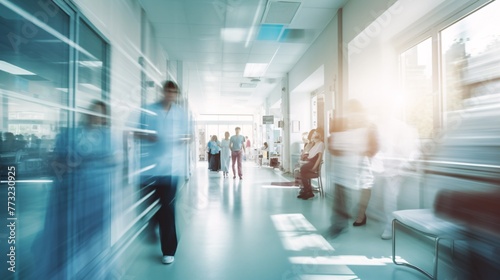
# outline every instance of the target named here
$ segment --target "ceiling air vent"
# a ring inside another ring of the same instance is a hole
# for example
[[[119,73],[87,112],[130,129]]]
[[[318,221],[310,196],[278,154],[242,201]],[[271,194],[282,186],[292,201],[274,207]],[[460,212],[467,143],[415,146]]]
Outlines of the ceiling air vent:
[[[265,24],[290,24],[296,13],[301,3],[300,2],[282,1],[271,1],[268,5],[264,15],[262,23]]]

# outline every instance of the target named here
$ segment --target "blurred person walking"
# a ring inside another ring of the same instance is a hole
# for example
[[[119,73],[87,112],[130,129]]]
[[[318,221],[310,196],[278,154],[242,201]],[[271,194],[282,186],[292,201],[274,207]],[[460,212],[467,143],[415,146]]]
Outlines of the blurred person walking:
[[[245,160],[247,160],[251,155],[251,142],[249,138],[247,137],[249,136],[245,136],[246,141],[245,144],[246,149],[245,154]]]
[[[207,147],[210,153],[209,170],[218,172],[220,169],[220,152],[221,150],[220,143],[218,140],[216,135],[213,135],[207,145]]]
[[[220,146],[221,146],[220,160],[221,162],[221,169],[223,172],[223,176],[228,178],[230,159],[231,161],[230,139],[229,141],[230,133],[226,131],[224,135],[225,138],[221,140]]]
[[[159,197],[161,206],[157,214],[160,230],[160,239],[162,255],[162,263],[169,264],[173,262],[178,243],[176,230],[175,211],[176,194],[179,184],[188,176],[187,163],[187,154],[189,143],[193,138],[192,126],[189,111],[178,103],[178,99],[181,92],[177,84],[172,81],[166,81],[163,86],[163,98],[159,101],[146,107],[141,113],[141,128],[146,129],[155,133],[137,133],[137,136],[150,143],[145,147],[149,158],[146,160],[155,166],[145,171],[143,175],[152,176],[153,186],[155,190],[155,195]]]
[[[371,160],[378,150],[378,143],[376,127],[368,121],[367,116],[363,107],[359,101],[353,99],[348,101],[346,110],[348,114],[346,118],[338,121],[339,126],[330,136],[328,149],[334,157],[333,180],[335,185],[334,190],[334,196],[333,211],[331,221],[331,225],[328,231],[329,237],[336,237],[347,228],[347,224],[348,220],[351,216],[349,207],[350,195],[353,190],[358,191],[360,195],[357,214],[353,226],[361,226],[366,224],[366,211],[371,195],[371,189],[374,183],[374,178],[371,166]]]
[[[94,101],[84,115],[79,126],[75,128],[62,129],[57,137],[54,152],[54,158],[51,163],[54,173],[54,187],[49,194],[49,200],[43,230],[34,240],[32,248],[37,266],[34,277],[42,279],[58,279],[77,278],[77,275],[86,275],[93,279],[102,279],[108,277],[112,270],[105,261],[91,264],[93,259],[107,250],[111,245],[110,229],[111,225],[111,176],[115,162],[112,150],[110,146],[110,133],[107,118],[108,111],[106,103],[100,101]]]
[[[394,117],[387,115],[391,110],[386,110],[382,115],[378,127],[378,138],[380,141],[380,150],[373,159],[373,168],[375,175],[381,179],[380,181],[383,185],[383,204],[386,221],[384,230],[381,236],[383,240],[392,239],[392,223],[393,217],[392,212],[397,210],[397,201],[401,185],[404,179],[404,175],[410,171],[411,164],[411,160],[418,158],[418,135],[415,129]]]
[[[241,128],[236,126],[235,131],[235,135],[231,136],[230,141],[230,146],[232,162],[233,179],[237,178],[236,177],[236,175],[235,164],[237,163],[238,172],[237,174],[241,180],[243,175],[242,170],[242,159],[245,152],[245,137],[242,135],[240,135]]]

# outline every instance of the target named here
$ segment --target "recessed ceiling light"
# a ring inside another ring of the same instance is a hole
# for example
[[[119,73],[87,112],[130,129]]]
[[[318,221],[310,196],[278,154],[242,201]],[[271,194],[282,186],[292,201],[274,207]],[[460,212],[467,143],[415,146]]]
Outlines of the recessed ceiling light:
[[[228,42],[242,42],[245,40],[246,36],[246,32],[247,30],[243,28],[222,28],[221,31],[221,39]]]
[[[267,69],[268,65],[267,63],[247,63],[245,67],[245,68],[243,76],[246,77],[263,77]]]

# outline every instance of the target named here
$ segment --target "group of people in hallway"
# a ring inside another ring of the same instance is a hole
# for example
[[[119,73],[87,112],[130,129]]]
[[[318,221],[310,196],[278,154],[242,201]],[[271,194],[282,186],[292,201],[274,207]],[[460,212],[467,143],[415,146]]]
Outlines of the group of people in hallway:
[[[250,140],[239,133],[242,131],[240,127],[235,127],[235,135],[230,136],[230,133],[226,131],[223,139],[219,142],[216,135],[211,136],[211,140],[207,144],[209,170],[218,172],[222,170],[224,178],[229,177],[229,166],[231,161],[232,163],[233,180],[238,175],[240,180],[243,179],[242,162],[246,153],[246,149],[250,146]]]
[[[366,211],[371,195],[371,191],[377,177],[381,178],[380,182],[384,184],[384,210],[386,217],[386,226],[380,238],[385,239],[392,239],[392,212],[396,210],[398,190],[402,180],[402,170],[408,166],[411,157],[415,157],[417,136],[415,130],[402,122],[388,116],[383,116],[377,126],[372,122],[370,122],[364,108],[358,100],[350,100],[345,109],[347,117],[337,119],[331,124],[329,137],[327,146],[329,153],[333,156],[332,177],[334,185],[332,217],[328,235],[335,237],[347,229],[348,220],[351,216],[348,203],[353,192],[358,193],[359,197],[356,216],[354,218],[353,227],[366,225],[367,219]],[[294,170],[294,175],[296,182],[302,184],[298,198],[306,200],[314,197],[310,178],[317,178],[320,171],[325,145],[323,141],[323,131],[320,127],[310,131],[299,161]]]

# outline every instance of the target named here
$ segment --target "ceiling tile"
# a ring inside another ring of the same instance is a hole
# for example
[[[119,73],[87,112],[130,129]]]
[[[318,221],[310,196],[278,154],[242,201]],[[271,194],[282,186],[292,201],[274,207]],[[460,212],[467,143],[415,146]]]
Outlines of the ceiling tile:
[[[244,98],[248,98],[252,96],[252,92],[246,91],[222,91],[221,94],[221,96],[230,97]]]
[[[225,63],[222,67],[223,71],[240,71],[244,70],[245,66],[245,64],[243,63]]]
[[[279,64],[286,63],[290,63],[291,60],[299,59],[295,56],[287,54],[283,54],[279,52],[275,55],[273,59],[273,63],[277,63]]]
[[[343,6],[348,0],[305,0],[307,1],[302,1],[302,7],[325,8],[336,9],[337,9]]]
[[[243,77],[243,71],[223,71],[222,76],[225,77],[236,77],[240,78]]]
[[[225,83],[238,83],[244,81],[246,82],[247,81],[246,79],[241,77],[242,76],[237,76],[239,77],[222,77],[222,82]]]
[[[234,1],[227,1],[229,2],[233,2],[233,5],[228,5],[225,15],[224,22],[227,27],[247,27],[252,25],[257,9],[256,5],[245,5],[244,1]]]
[[[270,63],[272,58],[273,58],[273,54],[255,54],[251,53],[248,58],[248,62],[251,63]]]
[[[167,38],[171,37],[176,38],[189,38],[190,34],[190,30],[188,25],[176,23],[175,24],[167,23],[157,23],[155,27],[156,31],[156,36],[160,38]]]
[[[231,110],[234,114],[254,112],[256,107],[262,104],[271,90],[280,85],[281,79],[295,64],[335,14],[339,5],[343,5],[348,0],[301,0],[301,4],[291,24],[284,28],[289,30],[288,36],[280,41],[255,41],[258,31],[254,26],[259,26],[262,15],[255,15],[259,4],[274,0],[139,0],[155,30],[157,38],[167,52],[168,59],[183,61],[189,85],[190,104],[194,106],[194,110],[200,113],[206,113],[211,110],[215,113],[220,113],[221,108]],[[253,82],[258,86],[253,89],[241,89],[240,83],[252,83],[250,79],[242,77],[246,62],[261,63],[272,61],[260,82]],[[252,37],[240,36],[239,42],[222,41],[221,32],[222,28],[237,28],[245,32],[253,30]],[[242,105],[237,108],[235,104]],[[224,98],[220,97],[224,92]]]
[[[289,71],[293,65],[294,64],[286,63],[274,63],[269,66],[268,71],[271,72],[285,73]]]
[[[277,42],[253,41],[251,52],[253,54],[274,54],[276,51],[280,46],[281,45]]]
[[[248,53],[224,53],[223,56],[223,62],[226,63],[247,63],[248,61],[248,57],[249,57]]]
[[[335,15],[337,11],[336,9],[309,8],[303,8],[296,16],[293,21],[288,27],[289,28],[314,29],[323,30],[327,24],[328,24]]]
[[[186,4],[185,7],[186,16],[189,24],[208,24],[215,25],[219,24],[224,23],[224,14],[220,12],[217,6],[217,1],[209,2],[205,2],[197,1],[191,5]]]
[[[219,40],[199,40],[196,39],[192,40],[192,45],[189,47],[193,50],[199,52],[204,52],[209,53],[216,52],[218,53],[222,52],[222,42]]]
[[[221,86],[225,87],[226,88],[238,88],[240,87],[240,83],[238,82],[224,82],[220,84],[222,85]]]
[[[279,40],[280,43],[305,43],[309,44],[313,43],[319,33],[319,29],[285,29]]]
[[[189,24],[190,35],[196,38],[203,39],[220,39],[220,31],[223,26],[222,24],[216,24],[212,25],[202,24],[204,25],[198,24],[191,24],[190,26]]]
[[[197,53],[198,61],[203,64],[203,63],[214,64],[218,64],[222,62],[222,53],[218,52],[219,53]]]
[[[296,44],[281,44],[278,54],[295,55],[301,56],[308,48],[309,46],[309,44],[302,43],[298,43]]]
[[[180,23],[187,24],[185,9],[184,10],[185,3],[181,1],[150,1],[152,0],[145,1],[141,0],[141,3],[148,16],[149,20],[153,23]]]
[[[223,43],[223,52],[226,53],[246,53],[250,52],[250,48],[247,48],[246,49],[244,41],[243,43],[232,43],[227,42]]]
[[[200,59],[197,52],[190,52],[182,51],[178,56],[174,58],[177,60],[179,60],[191,62],[199,62],[200,60]]]
[[[211,72],[222,71],[222,65],[220,64],[208,64],[210,63],[202,64],[201,63],[197,65],[199,71],[209,71]]]

